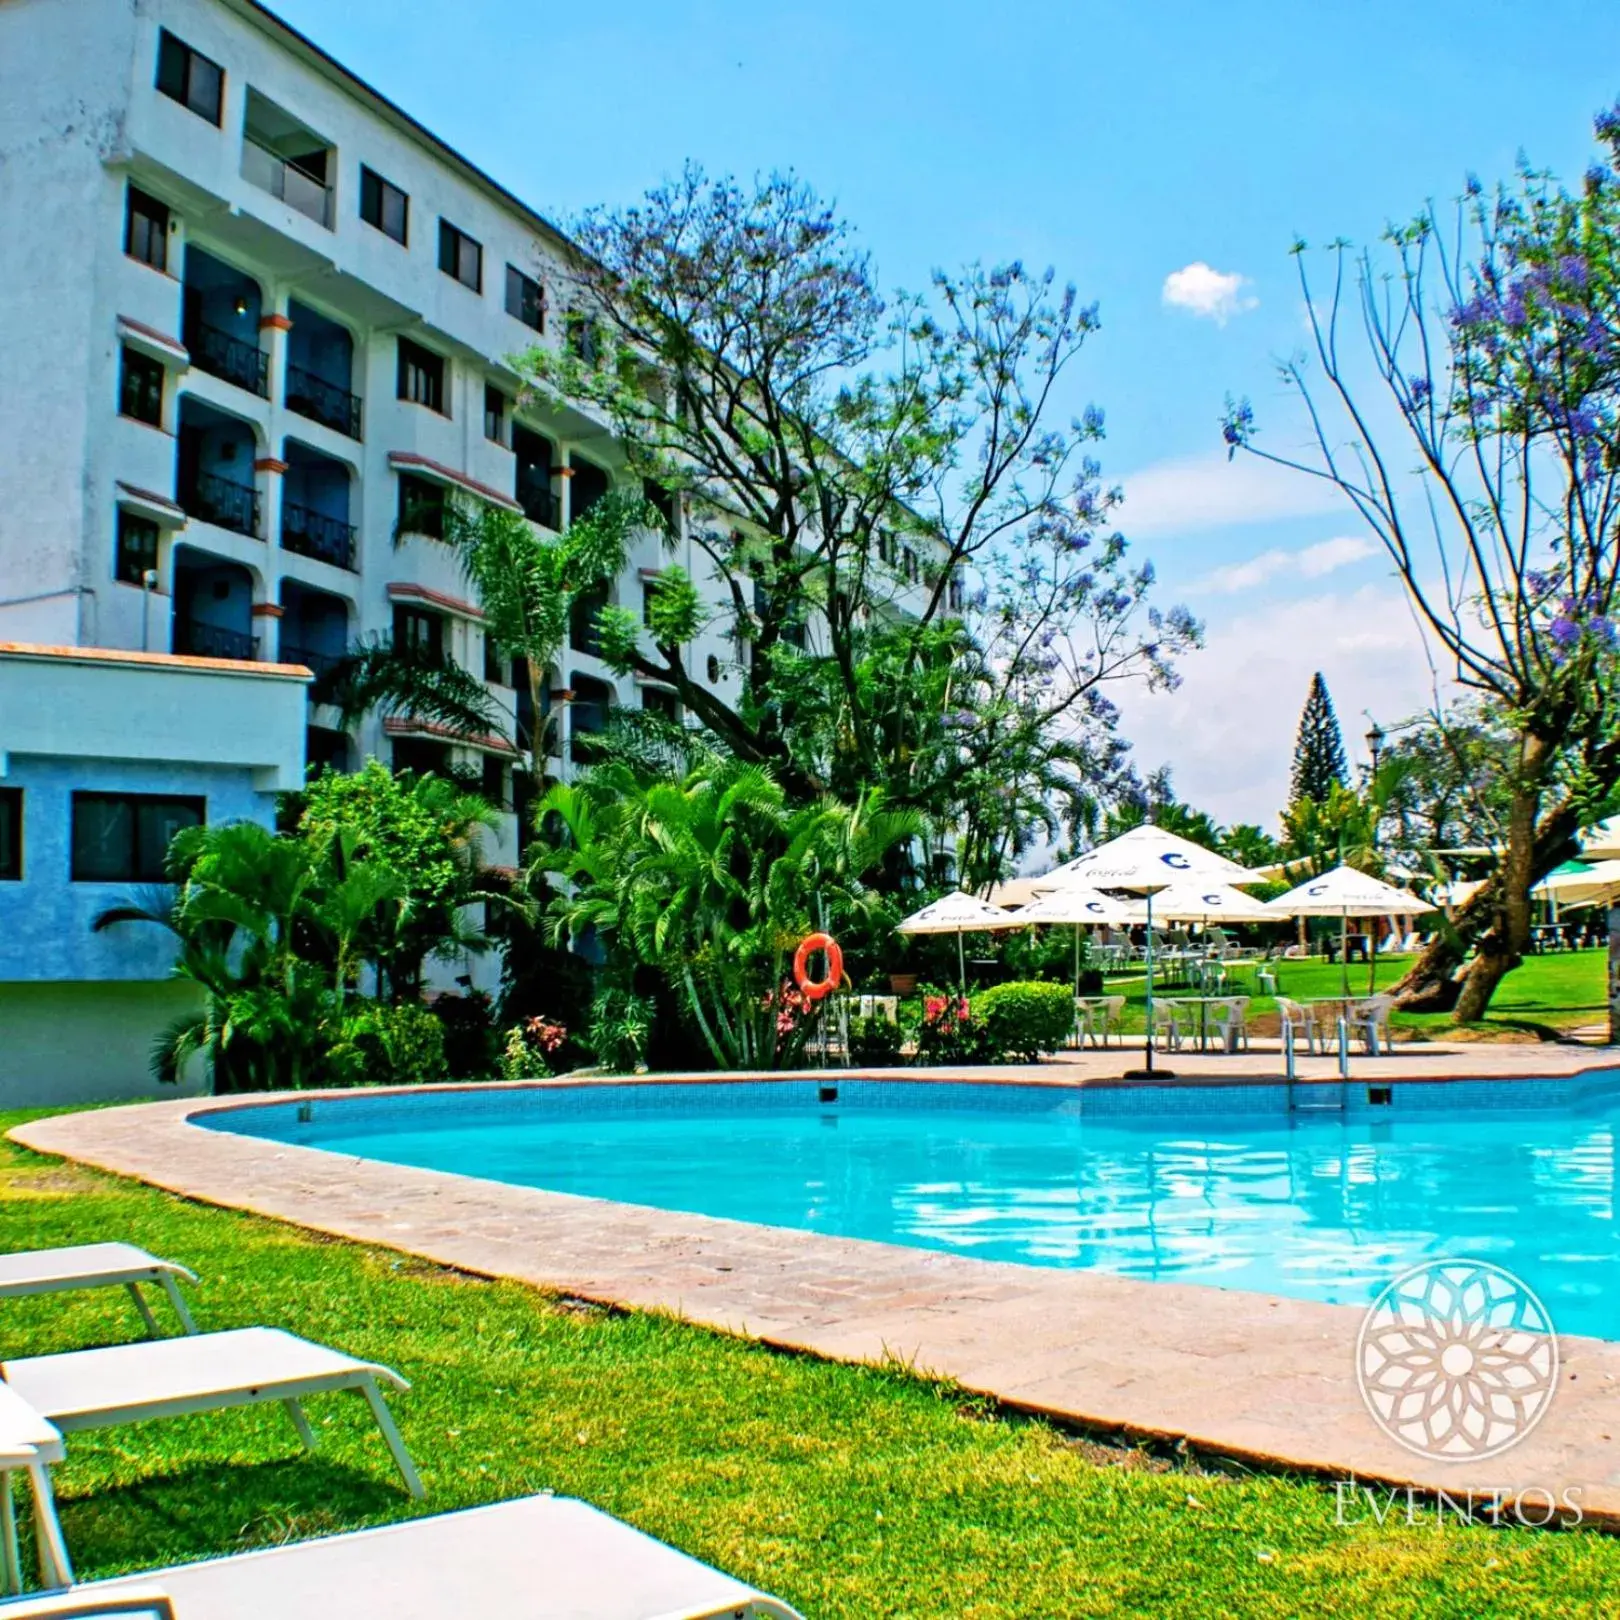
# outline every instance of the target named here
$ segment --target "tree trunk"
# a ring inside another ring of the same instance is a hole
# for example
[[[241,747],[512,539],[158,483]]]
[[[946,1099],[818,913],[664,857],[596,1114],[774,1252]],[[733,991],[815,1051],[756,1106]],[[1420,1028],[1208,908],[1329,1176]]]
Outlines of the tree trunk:
[[[1456,913],[1452,928],[1438,933],[1392,990],[1400,1010],[1418,1012],[1451,1011],[1459,1024],[1481,1019],[1500,980],[1521,961],[1531,938],[1531,886],[1575,850],[1579,812],[1565,799],[1539,821],[1540,781],[1552,751],[1534,738],[1524,744],[1519,781],[1510,803],[1506,845],[1496,870]],[[1473,952],[1466,974],[1457,973]]]

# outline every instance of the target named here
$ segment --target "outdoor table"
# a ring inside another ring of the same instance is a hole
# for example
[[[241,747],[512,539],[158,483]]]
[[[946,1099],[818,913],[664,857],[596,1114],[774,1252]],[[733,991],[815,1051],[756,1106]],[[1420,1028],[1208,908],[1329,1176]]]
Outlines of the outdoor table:
[[[1207,1014],[1209,1006],[1225,1004],[1235,998],[1228,996],[1203,996],[1199,997],[1180,997],[1160,998],[1168,1006],[1196,1006],[1198,1010],[1198,1040],[1200,1053],[1207,1050]]]

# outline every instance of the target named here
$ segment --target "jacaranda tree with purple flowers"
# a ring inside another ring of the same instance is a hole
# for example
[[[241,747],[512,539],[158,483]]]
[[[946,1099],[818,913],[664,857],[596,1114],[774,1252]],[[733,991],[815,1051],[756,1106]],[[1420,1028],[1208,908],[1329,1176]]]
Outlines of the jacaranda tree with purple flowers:
[[[1229,405],[1224,431],[1230,453],[1251,453],[1337,485],[1384,545],[1432,645],[1440,678],[1489,705],[1511,734],[1495,873],[1401,982],[1401,1003],[1414,1008],[1454,1007],[1459,1022],[1481,1017],[1500,978],[1519,962],[1530,941],[1532,884],[1573,850],[1575,834],[1620,780],[1620,730],[1615,653],[1620,561],[1620,109],[1595,121],[1604,156],[1575,191],[1530,168],[1492,192],[1471,181],[1453,216],[1429,207],[1410,224],[1387,231],[1381,253],[1330,247],[1331,287],[1318,298],[1302,243],[1295,250],[1313,334],[1312,352],[1284,363],[1282,377],[1303,397],[1313,449],[1301,458],[1262,448],[1249,404]]]
[[[966,879],[986,882],[1018,844],[1117,766],[1108,686],[1125,677],[1172,680],[1172,660],[1198,633],[1186,613],[1151,609],[1152,570],[1132,565],[1108,520],[1115,500],[1090,453],[1104,426],[1095,408],[1067,421],[1059,409],[1069,369],[1097,320],[1072,289],[1017,265],[936,275],[927,295],[885,297],[849,226],[807,186],[788,175],[742,184],[689,169],[630,208],[592,211],[575,228],[583,252],[561,297],[572,342],[537,349],[522,362],[535,392],[605,414],[625,450],[626,468],[681,507],[689,572],[668,568],[646,617],[610,606],[597,619],[604,657],[618,669],[675,690],[687,715],[736,760],[766,766],[795,800],[831,794],[848,804],[875,787],[940,834],[952,831]],[[718,681],[700,651],[719,629],[734,652]],[[707,583],[719,582],[720,612],[705,609]]]

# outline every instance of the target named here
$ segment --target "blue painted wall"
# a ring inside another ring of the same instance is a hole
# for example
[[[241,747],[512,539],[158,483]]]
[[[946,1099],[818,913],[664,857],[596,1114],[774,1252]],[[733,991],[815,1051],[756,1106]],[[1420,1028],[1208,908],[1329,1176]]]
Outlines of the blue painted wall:
[[[229,767],[51,758],[12,754],[3,785],[23,789],[23,881],[0,883],[0,981],[162,980],[168,977],[174,960],[173,939],[159,926],[138,923],[117,925],[100,934],[92,933],[91,923],[99,912],[139,894],[131,884],[70,882],[71,792],[90,790],[204,796],[208,823],[248,820],[273,825],[275,795],[255,790],[249,770]]]

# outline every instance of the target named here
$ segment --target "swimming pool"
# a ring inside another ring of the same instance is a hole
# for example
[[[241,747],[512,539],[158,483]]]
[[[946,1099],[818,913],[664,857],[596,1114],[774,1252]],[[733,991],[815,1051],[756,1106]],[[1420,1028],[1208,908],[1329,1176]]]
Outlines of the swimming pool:
[[[344,1154],[634,1204],[1035,1265],[1096,1269],[1142,1280],[1204,1284],[1340,1303],[1367,1303],[1403,1269],[1438,1254],[1491,1260],[1523,1277],[1541,1296],[1560,1331],[1620,1339],[1620,1257],[1615,1228],[1620,1075],[1548,1080],[1348,1086],[1342,1113],[1291,1112],[1281,1085],[1100,1088],[873,1080],[581,1085],[512,1090],[338,1096],[193,1115],[199,1124]]]

